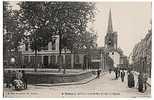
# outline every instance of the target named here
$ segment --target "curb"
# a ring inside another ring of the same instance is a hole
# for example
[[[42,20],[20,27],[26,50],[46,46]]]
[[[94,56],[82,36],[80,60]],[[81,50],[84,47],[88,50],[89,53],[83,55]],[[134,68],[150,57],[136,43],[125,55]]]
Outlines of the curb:
[[[97,76],[95,75],[93,75],[92,78],[88,78],[90,79],[84,82],[77,82],[65,83],[51,84],[45,84],[47,85],[39,84],[35,84],[35,86],[44,86],[48,87],[53,86],[60,86],[73,85],[77,85],[86,84],[94,80],[95,79],[97,79]],[[105,72],[104,71],[101,75],[101,76],[107,73]],[[81,79],[81,81],[82,81],[82,80]]]
[[[78,85],[85,84],[89,83],[89,82],[94,80],[95,79],[97,78],[94,76],[93,75],[91,79],[84,82],[76,82],[66,83],[52,84],[45,84],[47,85],[39,84],[34,85],[37,86],[44,86],[48,87],[53,86],[60,86],[73,85]]]
[[[64,83],[52,84],[45,84],[47,85],[43,84],[35,84],[35,86],[44,86],[48,87],[53,86],[60,86],[73,85],[78,85],[85,84],[90,83],[88,82],[95,80],[93,79],[97,79],[97,76],[96,75],[92,75],[91,79],[90,77],[89,80],[82,82],[78,81],[78,82]],[[99,76],[101,76],[107,73],[105,70],[104,72],[101,72],[103,73]],[[81,79],[81,81],[82,81],[82,80]]]

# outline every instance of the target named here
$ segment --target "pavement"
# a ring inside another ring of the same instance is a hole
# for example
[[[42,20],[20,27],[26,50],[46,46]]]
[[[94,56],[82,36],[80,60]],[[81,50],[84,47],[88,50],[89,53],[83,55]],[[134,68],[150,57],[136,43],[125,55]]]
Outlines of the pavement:
[[[110,74],[106,72],[107,73],[102,74],[100,78],[96,78],[90,81],[82,81],[80,82],[85,84],[77,84],[76,82],[76,85],[72,84],[67,85],[51,86],[42,86],[28,85],[28,89],[27,90],[19,91],[15,91],[11,89],[5,88],[4,89],[4,97],[8,98],[22,98],[20,97],[31,98],[33,97],[38,98],[43,98],[41,97],[48,98],[56,98],[67,98],[86,97],[90,98],[91,97],[99,98],[97,97],[110,98],[147,98],[151,97],[151,87],[148,86],[147,91],[146,91],[143,93],[138,92],[136,85],[134,88],[128,88],[127,83],[127,74],[126,74],[124,82],[121,82],[121,79],[115,80],[115,74],[113,73]]]

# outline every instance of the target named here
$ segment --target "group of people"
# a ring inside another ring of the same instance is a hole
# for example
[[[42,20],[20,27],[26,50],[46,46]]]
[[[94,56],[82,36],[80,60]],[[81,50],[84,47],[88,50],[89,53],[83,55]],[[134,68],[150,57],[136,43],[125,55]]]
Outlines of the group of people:
[[[14,87],[16,91],[17,90],[27,89],[27,79],[25,73],[26,72],[22,70],[21,72],[21,70],[17,71],[12,71],[8,70],[8,72],[6,74],[6,80],[7,78],[6,83],[6,87],[9,88]]]
[[[140,72],[138,76],[138,80],[137,85],[138,91],[144,93],[147,89],[147,81],[148,77],[147,74],[143,74],[143,72]],[[134,87],[135,87],[135,86],[134,76],[131,71],[129,71],[128,74],[128,86],[129,88]]]
[[[143,74],[141,71],[138,76],[138,80],[137,85],[138,91],[143,93],[144,92],[146,91],[147,87],[146,83],[147,85],[147,81],[148,77],[147,74]],[[127,75],[128,73],[128,77],[127,80],[128,78],[128,83],[127,83],[129,88],[131,88],[135,87],[135,84],[134,75],[131,70],[128,70]],[[124,82],[125,76],[125,71],[123,70],[119,70],[121,69],[118,68],[114,69],[115,76],[115,80],[116,80],[120,77],[121,77],[121,81]],[[110,75],[112,70],[110,69],[109,69],[109,70]]]

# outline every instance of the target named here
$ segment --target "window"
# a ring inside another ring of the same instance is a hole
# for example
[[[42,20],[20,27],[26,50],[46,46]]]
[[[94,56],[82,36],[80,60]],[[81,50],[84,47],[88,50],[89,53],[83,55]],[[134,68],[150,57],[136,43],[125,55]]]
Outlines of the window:
[[[42,62],[42,56],[37,56],[37,61],[36,59],[37,64],[41,64]]]
[[[56,50],[56,40],[55,38],[52,42],[52,50]]]
[[[34,56],[30,56],[30,60],[31,64],[34,64]]]
[[[58,62],[60,65],[60,61],[62,65],[63,63],[63,56],[62,55],[60,56],[59,54],[58,58]]]
[[[44,48],[43,46],[43,50],[48,50],[48,46],[47,44]]]
[[[65,56],[66,58],[65,57],[66,61],[65,59],[66,65],[70,65],[71,63],[71,55],[67,55]]]
[[[79,64],[79,55],[75,55],[75,64]]]
[[[112,52],[112,55],[114,55],[114,52]]]
[[[24,64],[27,64],[28,62],[28,56],[24,56]]]
[[[28,43],[26,43],[25,46],[25,51],[28,51]]]
[[[56,57],[57,56],[54,55],[50,56],[50,62],[51,64],[55,64],[56,62]]]

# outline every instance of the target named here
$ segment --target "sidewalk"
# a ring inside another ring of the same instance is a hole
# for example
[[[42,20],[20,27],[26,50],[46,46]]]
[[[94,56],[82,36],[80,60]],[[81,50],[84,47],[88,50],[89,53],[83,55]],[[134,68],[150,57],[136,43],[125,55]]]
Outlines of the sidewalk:
[[[147,85],[151,87],[151,78],[148,78],[147,83]],[[132,71],[137,78],[139,74],[139,73],[140,72]]]

